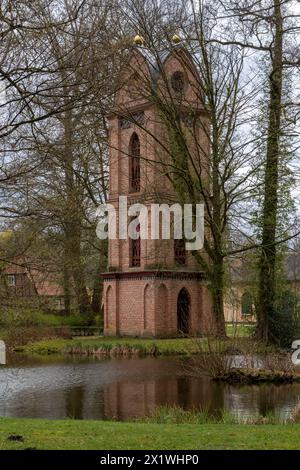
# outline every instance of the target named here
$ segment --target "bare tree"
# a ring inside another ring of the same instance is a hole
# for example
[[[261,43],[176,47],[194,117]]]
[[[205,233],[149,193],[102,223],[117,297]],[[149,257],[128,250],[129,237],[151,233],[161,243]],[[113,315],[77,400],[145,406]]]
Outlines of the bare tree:
[[[98,6],[93,1],[62,0],[60,10],[52,9],[51,2],[36,2],[35,9],[42,26],[31,44],[41,63],[36,73],[34,94],[29,101],[33,116],[42,116],[42,119],[36,119],[15,129],[13,137],[18,139],[18,150],[22,158],[31,163],[24,172],[3,185],[5,199],[10,194],[9,214],[17,217],[17,229],[24,218],[31,219],[40,231],[49,232],[60,253],[59,263],[64,281],[66,311],[70,311],[70,294],[75,291],[79,308],[83,314],[91,310],[91,298],[89,285],[94,292],[92,302],[93,309],[99,312],[101,303],[99,271],[106,263],[106,249],[96,240],[95,227],[95,210],[98,204],[106,200],[107,170],[107,130],[104,116],[112,99],[114,69],[119,65],[114,43],[118,36],[113,33],[112,2],[104,2]],[[44,61],[49,67],[42,68]],[[94,261],[94,267],[90,262],[91,256]]]
[[[257,338],[265,341],[273,339],[269,325],[275,314],[276,294],[276,260],[277,246],[281,241],[278,232],[278,196],[280,181],[280,174],[279,170],[282,159],[282,142],[289,124],[283,117],[287,112],[288,107],[292,108],[295,117],[298,112],[295,103],[284,100],[283,87],[284,78],[290,67],[300,67],[300,57],[297,51],[297,34],[299,30],[297,23],[299,16],[294,12],[295,2],[291,1],[274,0],[256,1],[247,0],[242,3],[221,1],[225,15],[231,19],[237,27],[238,35],[235,39],[228,37],[227,41],[221,40],[222,44],[237,44],[243,48],[258,51],[267,57],[268,77],[268,92],[267,96],[268,112],[264,174],[262,218],[261,241],[261,249],[259,261],[259,281],[257,311]]]

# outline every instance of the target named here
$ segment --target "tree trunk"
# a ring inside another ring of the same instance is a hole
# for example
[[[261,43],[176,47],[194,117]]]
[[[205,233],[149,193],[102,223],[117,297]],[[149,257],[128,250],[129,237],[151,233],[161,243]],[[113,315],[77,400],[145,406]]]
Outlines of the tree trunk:
[[[87,290],[85,280],[85,275],[81,260],[81,227],[79,221],[72,220],[71,215],[66,224],[66,229],[65,234],[66,238],[67,250],[68,266],[73,278],[76,298],[79,310],[81,314],[86,314],[90,313],[90,301]]]
[[[91,308],[90,301],[87,290],[86,285],[85,279],[85,275],[81,260],[81,251],[80,249],[81,239],[79,234],[73,234],[73,237],[71,238],[73,258],[72,261],[72,271],[75,287],[79,309],[80,313],[84,315],[91,313]]]
[[[270,75],[270,93],[268,127],[267,146],[264,191],[264,197],[262,227],[262,243],[260,259],[259,272],[258,306],[257,311],[257,328],[256,333],[257,339],[264,341],[270,341],[269,320],[274,317],[276,290],[276,234],[278,203],[278,171],[280,147],[281,119],[282,85],[282,55],[283,39],[281,5],[281,0],[274,0],[274,12],[275,34],[273,50],[271,55],[272,59],[272,69]]]
[[[63,280],[64,300],[64,308],[66,316],[71,314],[71,305],[70,286],[70,274],[68,268],[65,263],[63,271]]]
[[[103,282],[100,276],[101,269],[99,265],[96,273],[94,281],[93,293],[92,298],[92,302],[91,304],[92,310],[95,314],[99,314],[101,309],[101,305],[103,288]]]
[[[81,233],[82,229],[81,222],[82,217],[81,212],[81,203],[79,194],[75,183],[72,140],[73,134],[73,126],[72,115],[70,111],[66,111],[63,122],[64,126],[64,150],[65,172],[66,196],[66,202],[64,222],[65,228],[65,237],[67,261],[67,266],[71,273],[74,281],[75,292],[80,313],[85,314],[90,313],[90,302],[86,286],[84,270],[82,265],[81,256]]]
[[[221,339],[226,338],[226,331],[224,313],[224,262],[222,257],[219,257],[214,260],[212,270],[211,286],[211,290],[213,305],[213,311],[215,322],[216,336]]]

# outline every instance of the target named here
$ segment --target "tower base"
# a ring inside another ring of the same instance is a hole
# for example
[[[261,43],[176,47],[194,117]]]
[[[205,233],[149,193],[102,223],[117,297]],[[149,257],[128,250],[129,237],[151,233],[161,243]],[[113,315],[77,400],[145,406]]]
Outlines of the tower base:
[[[203,279],[202,273],[186,271],[134,271],[130,272],[112,272],[103,274],[104,282],[104,335],[110,336],[157,337],[175,337],[179,335],[196,335],[212,330],[212,308],[211,297]]]

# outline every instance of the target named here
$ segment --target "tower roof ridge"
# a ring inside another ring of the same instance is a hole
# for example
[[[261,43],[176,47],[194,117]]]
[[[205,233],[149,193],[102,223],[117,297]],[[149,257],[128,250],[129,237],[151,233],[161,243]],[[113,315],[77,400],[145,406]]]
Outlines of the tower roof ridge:
[[[163,65],[171,54],[176,50],[181,50],[179,49],[185,50],[188,52],[185,46],[181,43],[176,43],[178,44],[173,44],[168,47],[166,47],[157,52],[157,57],[148,47],[138,45],[134,48],[146,59],[149,69],[151,78],[154,85],[156,84],[160,71],[161,65]]]

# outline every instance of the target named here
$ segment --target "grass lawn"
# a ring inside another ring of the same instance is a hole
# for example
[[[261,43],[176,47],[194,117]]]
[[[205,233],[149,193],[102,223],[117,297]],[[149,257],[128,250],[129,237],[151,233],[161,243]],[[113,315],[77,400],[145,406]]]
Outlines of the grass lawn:
[[[246,324],[248,323],[243,324],[239,323],[240,324],[234,324],[228,323],[226,326],[226,331],[228,336],[231,337],[237,336],[238,337],[248,337],[252,335],[254,333],[255,329],[255,324]]]
[[[112,348],[126,346],[137,350],[142,354],[151,354],[154,347],[157,355],[173,355],[192,354],[199,353],[199,339],[191,338],[152,339],[142,338],[133,338],[127,337],[122,338],[100,337],[80,337],[72,339],[50,339],[42,340],[20,347],[14,348],[17,351],[33,354],[38,354],[45,355],[66,352],[73,347],[77,347],[83,352],[94,349],[101,348],[109,352]],[[233,337],[240,338],[243,342],[247,340],[253,330],[253,325],[238,325],[234,327],[231,325],[227,325],[227,331],[229,338]],[[202,346],[201,349],[209,349],[205,346],[207,340],[202,337],[201,342]],[[230,340],[224,343],[226,347],[230,345]]]
[[[69,449],[90,450],[94,449],[123,450],[197,449],[300,449],[300,425],[242,425],[208,424],[199,425],[189,424],[170,424],[126,423],[102,421],[60,420],[47,420],[19,418],[0,418],[0,449],[22,449],[31,448],[55,450]],[[17,435],[22,436],[24,442],[18,442],[7,439],[11,435]]]

